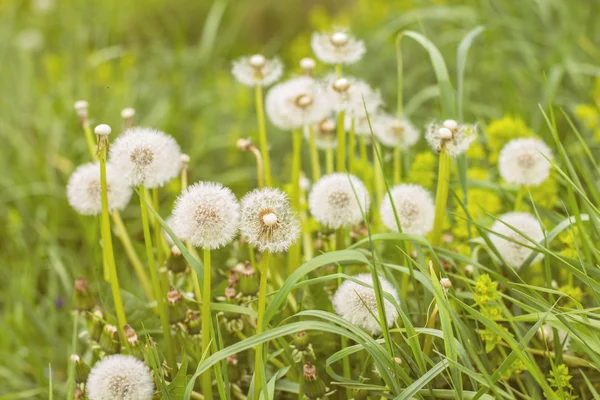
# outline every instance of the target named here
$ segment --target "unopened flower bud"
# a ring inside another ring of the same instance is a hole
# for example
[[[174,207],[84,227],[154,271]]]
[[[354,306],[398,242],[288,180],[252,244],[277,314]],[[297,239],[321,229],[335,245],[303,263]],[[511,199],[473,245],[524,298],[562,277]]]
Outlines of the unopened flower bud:
[[[241,274],[240,279],[240,292],[245,296],[255,296],[258,291],[259,284],[257,275],[255,270],[250,263],[246,263],[245,267]]]
[[[78,400],[84,400],[85,398],[85,394],[79,387],[75,387],[74,393],[73,396],[74,396],[73,399]]]
[[[98,343],[100,340],[104,325],[104,323],[102,320],[104,317],[102,310],[96,306],[93,310],[91,314],[87,316],[87,320],[88,330],[90,337],[90,339]]]
[[[105,325],[102,331],[99,344],[101,348],[105,353],[110,355],[115,354],[120,352],[121,346],[119,337],[118,332],[116,327],[112,325]]]
[[[96,302],[92,294],[90,293],[89,288],[88,280],[84,277],[79,277],[75,280],[73,296],[74,308],[79,311],[83,311],[83,312],[91,310],[95,306]]]
[[[452,287],[452,282],[447,278],[441,278],[440,281],[441,286],[445,288],[446,289],[450,289],[448,288]]]
[[[472,275],[473,273],[473,266],[469,264],[470,265],[466,265],[464,269],[466,274],[468,275]]]
[[[309,362],[307,362],[303,368],[303,372],[305,383],[305,394],[308,399],[313,400],[320,399],[324,397],[327,392],[327,388],[322,380],[318,376],[317,372],[316,367]]]
[[[106,124],[100,124],[95,127],[94,131],[97,136],[101,136],[104,137],[108,136],[111,132],[112,131],[110,126]]]
[[[87,381],[90,371],[90,367],[76,354],[71,355],[71,360],[75,366],[75,382],[79,384],[80,383],[84,383]]]
[[[171,255],[166,262],[166,266],[168,270],[175,274],[178,273],[184,273],[187,269],[187,263],[181,252],[178,247],[175,245],[171,247]]]
[[[201,316],[200,312],[193,310],[189,310],[186,315],[185,324],[187,331],[190,335],[196,335],[200,334],[201,330]]]
[[[173,287],[171,287],[167,295],[168,315],[169,323],[173,325],[184,321],[186,317],[187,307],[183,301],[183,297],[179,290]]]
[[[252,143],[250,139],[245,138],[241,138],[236,141],[236,146],[239,150],[246,151],[252,146]]]
[[[144,360],[144,356],[140,345],[138,337],[134,329],[129,325],[125,325],[124,330],[125,336],[129,344],[130,348],[131,355],[141,360]]]
[[[293,342],[294,347],[299,350],[305,350],[308,346],[310,343],[310,339],[308,334],[304,331],[300,331],[295,334]]]

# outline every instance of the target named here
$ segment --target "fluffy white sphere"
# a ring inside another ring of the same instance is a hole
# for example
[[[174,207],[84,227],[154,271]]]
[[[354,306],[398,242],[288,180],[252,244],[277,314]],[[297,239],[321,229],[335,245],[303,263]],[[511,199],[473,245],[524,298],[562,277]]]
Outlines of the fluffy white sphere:
[[[245,85],[253,87],[257,85],[264,86],[270,85],[280,79],[283,73],[283,64],[278,58],[268,59],[264,58],[264,56],[258,54],[248,57],[243,57],[233,62],[232,69],[232,73],[237,81]]]
[[[373,288],[364,286],[347,279],[339,287],[334,296],[332,301],[334,309],[337,314],[351,323],[374,335],[382,332],[381,327],[373,315],[378,317],[378,312],[375,292]],[[388,327],[391,327],[398,316],[398,312],[392,303],[388,300],[384,298],[384,306]],[[399,299],[397,291],[389,281],[379,277],[382,291],[389,294],[399,303]],[[368,285],[372,286],[373,282],[371,274],[359,274],[352,277]]]
[[[102,211],[100,173],[100,166],[98,162],[82,164],[73,173],[69,179],[67,186],[67,198],[70,205],[79,213],[85,215],[99,215]],[[107,179],[107,194],[109,211],[121,210],[125,208],[131,199],[132,191],[127,181],[109,162],[106,167]]]
[[[505,145],[501,151],[499,156],[498,163],[500,175],[507,183],[529,186],[537,186],[544,182],[549,176],[551,165],[548,159],[552,159],[552,153],[549,147],[541,140],[534,138],[521,138],[512,140]]]
[[[466,152],[477,136],[476,131],[476,125],[459,124],[455,121],[451,120],[447,120],[441,123],[432,123],[427,128],[426,139],[434,151],[438,153],[444,148],[447,154],[453,157],[460,155]]]
[[[369,194],[364,184],[360,179],[353,175],[342,173],[333,173],[322,177],[313,187],[310,193],[308,201],[310,211],[314,218],[325,227],[332,229],[349,226],[360,223],[363,219],[363,215],[368,214],[370,202]]]
[[[149,370],[143,362],[132,356],[116,354],[108,356],[97,362],[91,370],[88,379],[86,387],[88,396],[90,400],[151,400],[154,392],[154,381]]]
[[[172,137],[160,131],[151,128],[135,127],[125,131],[110,147],[110,160],[119,172],[126,176],[132,186],[144,185],[149,188],[160,187],[178,175],[181,166],[180,157],[180,147]]]
[[[392,199],[386,194],[383,199],[380,208],[380,213],[382,221],[388,229],[399,232],[392,204],[392,200],[401,225],[402,231],[406,233],[425,236],[432,230],[434,222],[435,206],[432,198],[430,194],[426,189],[419,185],[413,184],[403,184],[393,187],[390,192]]]
[[[365,106],[370,116],[383,105],[383,101],[380,92],[374,89],[367,83],[359,79],[352,77],[346,77],[338,79],[337,74],[331,73],[323,78],[322,83],[324,90],[329,97],[333,108],[336,112],[345,111],[346,120],[345,125],[347,131],[350,127],[351,119],[365,116]]]
[[[363,41],[357,39],[348,33],[343,31],[335,32],[314,32],[311,38],[311,46],[317,58],[327,64],[351,64],[360,60],[363,56],[366,50],[365,46]]]
[[[260,252],[268,251],[274,253],[286,251],[298,238],[300,231],[300,224],[296,216],[291,209],[287,195],[279,189],[269,188],[256,189],[246,194],[241,202],[240,231],[251,246],[258,248]]]
[[[407,120],[404,119],[400,120],[390,115],[383,115],[378,117],[377,124],[377,128],[374,133],[380,143],[388,147],[399,147],[404,150],[406,150],[414,145],[418,142],[421,133]]]
[[[513,212],[502,215],[491,227],[490,239],[507,264],[512,267],[518,269],[523,263],[534,251],[522,245],[523,244],[535,248],[535,244],[525,237],[528,237],[537,243],[541,241],[544,237],[541,225],[535,217],[529,213],[517,212]],[[540,261],[544,255],[539,253],[534,262]],[[497,235],[497,234],[510,238],[512,242]]]
[[[219,183],[207,182],[198,182],[187,189],[177,198],[173,212],[172,230],[177,236],[195,246],[205,249],[217,249],[231,242],[238,231],[239,217],[239,205],[235,196],[230,189],[223,186]]]

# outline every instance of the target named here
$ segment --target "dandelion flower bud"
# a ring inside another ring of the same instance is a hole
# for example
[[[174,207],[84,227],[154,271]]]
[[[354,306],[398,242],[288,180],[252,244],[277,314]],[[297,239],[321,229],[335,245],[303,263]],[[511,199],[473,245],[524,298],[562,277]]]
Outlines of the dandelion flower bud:
[[[252,143],[250,139],[246,138],[241,138],[236,141],[236,147],[240,150],[244,151],[249,150],[250,146],[252,146]]]
[[[75,367],[75,382],[79,384],[80,383],[85,383],[88,378],[90,371],[90,367],[76,354],[71,355],[71,360]]]
[[[86,385],[88,395],[90,400],[151,400],[154,392],[154,381],[149,370],[143,362],[130,355],[112,355],[104,358],[96,363],[92,369]]]
[[[291,210],[287,195],[279,189],[269,188],[255,190],[245,195],[241,203],[240,231],[251,246],[258,248],[260,252],[269,251],[273,253],[286,251],[297,239],[300,232],[300,224],[295,215]]]
[[[518,212],[512,212],[503,215],[492,225],[491,230],[490,239],[496,248],[508,265],[514,268],[519,268],[523,263],[534,251],[522,245],[522,244],[533,247],[545,237],[540,224],[534,216],[528,213]],[[538,254],[534,261],[535,262],[539,261],[543,258],[543,254]],[[511,241],[499,236],[498,235],[508,237]],[[535,243],[526,238],[531,238]]]
[[[448,289],[452,287],[452,282],[447,278],[441,278],[440,281],[441,286],[446,289]]]
[[[245,85],[253,87],[257,85],[262,86],[268,86],[280,79],[283,72],[283,65],[279,59],[275,58],[268,60],[262,55],[256,54],[249,57],[243,57],[233,62],[232,73],[237,81]]]
[[[201,316],[200,312],[193,310],[189,310],[187,313],[186,318],[184,323],[188,333],[191,335],[197,335],[201,333]]]
[[[390,202],[390,196],[385,196],[380,207],[380,213],[382,221],[388,229],[398,232],[398,228],[392,204],[393,203],[403,232],[406,233],[425,236],[432,230],[434,221],[435,207],[431,196],[428,191],[421,186],[414,184],[403,184],[393,187],[390,192],[392,200]]]
[[[121,117],[126,120],[129,119],[133,118],[136,112],[135,113],[135,109],[131,108],[126,108],[121,111]]]
[[[308,198],[310,212],[316,220],[324,226],[331,229],[336,229],[349,226],[360,223],[368,212],[370,203],[369,193],[361,180],[355,176],[343,173],[334,173],[322,177],[313,187]]]
[[[99,215],[102,211],[100,172],[100,167],[98,162],[81,165],[75,170],[69,179],[67,186],[67,198],[70,205],[79,213],[83,215]],[[108,205],[109,211],[121,210],[125,208],[129,202],[132,192],[127,180],[118,172],[110,162],[106,166],[107,189]]]
[[[111,132],[112,130],[110,126],[106,124],[100,124],[95,127],[94,132],[97,136],[101,136],[104,137],[108,136]]]
[[[337,148],[336,128],[336,124],[334,120],[328,118],[321,121],[311,125],[315,136],[315,144],[318,149],[322,150],[333,149]],[[307,125],[304,129],[304,136],[307,141],[310,140],[310,129]]]
[[[444,148],[448,155],[455,157],[462,154],[467,151],[471,144],[476,139],[476,128],[474,125],[460,124],[452,120],[447,120],[441,123],[433,123],[428,126],[426,136],[427,141],[435,152],[440,153]]]
[[[144,185],[149,188],[153,188],[161,186],[178,175],[180,170],[180,147],[172,137],[160,131],[149,128],[135,127],[127,130],[113,143],[110,149],[110,160],[120,173],[126,176],[131,186]]]
[[[549,147],[541,140],[534,138],[521,138],[512,140],[506,144],[500,153],[498,161],[499,172],[503,179],[508,183],[529,186],[536,186],[542,184],[548,177],[550,173],[552,153]]]
[[[330,114],[331,108],[331,104],[329,98],[315,80],[309,77],[304,76],[294,78],[279,84],[270,89],[265,100],[265,106],[267,114],[274,125],[283,130],[289,130],[301,128],[307,124],[315,123],[325,118]]]
[[[377,125],[378,129],[374,130],[374,134],[380,143],[387,147],[400,148],[403,150],[407,150],[418,142],[421,133],[407,120],[403,119],[400,120],[390,115],[384,115],[379,117]]]
[[[309,75],[311,75],[313,71],[316,66],[316,64],[315,60],[309,57],[306,57],[301,59],[299,64],[304,74]]]
[[[187,306],[185,305],[184,298],[180,291],[172,286],[167,294],[168,316],[169,324],[174,325],[184,321],[186,317],[187,310]]]
[[[119,353],[121,349],[121,345],[119,335],[116,327],[112,325],[104,325],[100,338],[100,342],[99,343],[102,350],[107,354],[114,354]]]
[[[355,325],[374,335],[382,332],[381,328],[377,320],[374,316],[378,316],[378,313],[375,290],[371,287],[367,287],[349,280],[345,280],[340,286],[334,295],[332,303],[336,313],[343,318]],[[384,298],[384,308],[388,325],[390,328],[398,316],[398,312],[392,303],[388,300]],[[398,302],[398,293],[391,283],[380,277],[381,290],[389,294]],[[371,274],[359,274],[354,276],[355,279],[365,284],[372,286],[373,282]]]
[[[178,197],[173,212],[174,218],[172,228],[175,234],[180,238],[187,241],[194,246],[206,249],[216,249],[224,246],[233,240],[238,230],[239,214],[239,205],[235,196],[230,189],[223,186],[219,183],[207,182],[198,182],[187,189]]]
[[[87,101],[83,100],[79,100],[74,103],[74,108],[78,116],[83,119],[87,119],[88,115],[88,109],[89,105]]]
[[[344,30],[339,30],[334,32],[314,32],[311,38],[311,46],[317,58],[327,64],[351,64],[360,60],[363,56],[366,50],[363,41],[357,39]]]

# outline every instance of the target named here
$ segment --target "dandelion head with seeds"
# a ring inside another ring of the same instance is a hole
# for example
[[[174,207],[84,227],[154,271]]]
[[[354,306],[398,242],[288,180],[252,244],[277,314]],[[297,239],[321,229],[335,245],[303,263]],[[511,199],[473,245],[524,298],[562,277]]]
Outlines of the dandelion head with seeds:
[[[351,280],[346,280],[340,285],[335,294],[332,301],[335,312],[340,316],[354,325],[363,329],[373,335],[381,334],[382,330],[376,317],[378,318],[378,314],[376,294],[373,288],[373,280],[371,274],[359,274],[352,277],[355,279],[371,287],[364,286]],[[388,300],[384,298],[384,308],[388,327],[391,327],[398,316],[398,312],[393,304]],[[390,294],[399,304],[399,297],[397,291],[392,284],[383,278],[379,278],[382,292]]]
[[[400,148],[403,150],[407,150],[418,142],[421,133],[406,119],[399,119],[390,115],[383,115],[378,117],[377,122],[377,128],[374,132],[374,134],[380,143],[387,147],[396,148]]]
[[[432,148],[436,153],[440,153],[444,149],[447,154],[453,157],[459,156],[467,151],[472,143],[477,137],[476,126],[467,124],[460,124],[456,121],[452,120],[446,120],[441,123],[433,123],[428,126],[426,135],[426,139]]]
[[[430,194],[426,189],[419,185],[413,184],[400,184],[391,189],[390,194],[392,196],[385,195],[380,208],[380,213],[382,222],[389,230],[399,232],[392,202],[399,220],[403,232],[406,233],[425,236],[432,230],[434,221],[435,208],[433,200]]]
[[[353,175],[342,173],[334,173],[322,177],[319,181],[315,183],[309,195],[308,203],[310,212],[316,220],[324,226],[330,229],[336,229],[357,224],[361,222],[368,212],[370,203],[369,193],[361,180]]]
[[[331,111],[331,103],[321,87],[313,78],[304,76],[294,78],[278,84],[271,88],[267,94],[265,101],[265,106],[268,117],[274,125],[283,130],[289,130],[298,129],[308,124],[315,123],[327,117]]]
[[[245,85],[253,87],[257,85],[262,86],[268,86],[279,80],[283,73],[283,63],[277,58],[268,59],[260,54],[255,54],[248,57],[242,57],[234,61],[232,67],[232,73],[239,82]]]
[[[538,330],[538,335],[541,340],[544,340],[549,349],[553,350],[555,345],[554,334],[554,329],[552,325],[548,324],[543,324]],[[569,350],[570,345],[572,340],[568,333],[561,329],[557,329],[558,336],[558,340],[563,349]]]
[[[312,124],[312,131],[315,136],[315,144],[318,149],[323,150],[333,149],[337,148],[336,127],[336,123],[333,119],[327,118],[316,123]],[[311,127],[307,125],[304,129],[304,136],[307,141],[310,141]]]
[[[552,154],[550,149],[542,140],[534,138],[518,138],[510,141],[504,146],[499,155],[498,164],[500,174],[507,183],[528,186],[536,186],[542,184],[548,177],[550,173]]]
[[[502,257],[510,267],[519,268],[523,263],[533,252],[538,253],[523,245],[531,247],[535,247],[537,242],[541,241],[545,237],[542,228],[538,220],[532,214],[521,212],[512,212],[503,215],[493,224],[489,235],[492,242]],[[539,253],[536,257],[533,262],[538,262],[543,258],[543,254]],[[505,239],[506,237],[512,240]]]
[[[322,81],[326,92],[330,98],[333,109],[338,112],[343,111],[346,113],[346,125],[350,126],[350,119],[356,117],[365,116],[365,107],[369,115],[373,113],[383,105],[383,101],[379,92],[362,80],[351,77],[339,77],[334,72],[324,77]]]
[[[274,253],[283,252],[296,242],[300,232],[300,224],[296,216],[291,209],[288,197],[283,191],[274,188],[254,189],[245,195],[241,202],[240,231],[249,244],[262,252],[267,251]]]
[[[238,231],[239,215],[239,205],[237,199],[230,189],[225,187],[218,183],[208,182],[198,182],[185,190],[177,199],[173,212],[172,230],[181,239],[187,241],[194,246],[210,250],[219,248],[231,242]]]
[[[99,215],[102,211],[101,189],[100,174],[100,166],[98,162],[82,164],[73,173],[69,179],[67,186],[67,198],[70,205],[79,213],[83,215]],[[129,202],[132,195],[132,191],[127,180],[109,163],[106,167],[107,189],[108,205],[109,211],[119,211],[125,208]]]
[[[358,40],[345,29],[337,29],[332,32],[313,32],[311,39],[311,46],[316,57],[323,62],[327,64],[352,64],[360,60],[363,56],[366,50],[363,40]]]
[[[96,363],[91,370],[88,378],[86,387],[88,396],[90,400],[151,400],[154,392],[154,381],[149,370],[143,362],[132,356],[116,354],[104,358]]]
[[[181,167],[180,156],[180,147],[172,137],[160,131],[151,128],[135,127],[127,130],[115,140],[110,149],[110,161],[116,169],[127,177],[130,185],[135,186],[143,185],[149,188],[160,187],[178,175]]]

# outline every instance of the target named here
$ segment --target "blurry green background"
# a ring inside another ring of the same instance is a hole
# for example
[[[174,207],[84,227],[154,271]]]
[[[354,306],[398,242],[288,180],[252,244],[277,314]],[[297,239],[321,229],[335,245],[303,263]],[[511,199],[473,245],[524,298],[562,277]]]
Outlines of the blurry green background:
[[[65,184],[74,167],[90,159],[73,107],[75,100],[88,100],[92,123],[110,123],[115,134],[121,129],[120,109],[131,106],[137,110],[136,123],[158,128],[174,136],[192,159],[191,181],[202,179],[219,180],[241,192],[254,185],[254,169],[250,155],[235,150],[235,139],[256,135],[252,91],[235,82],[230,74],[231,59],[258,52],[283,57],[288,76],[298,72],[298,59],[310,55],[310,32],[342,24],[366,41],[368,51],[364,59],[346,70],[380,88],[391,110],[395,109],[396,74],[394,36],[404,28],[422,32],[440,48],[454,76],[457,44],[466,33],[480,24],[487,28],[471,50],[466,73],[466,117],[481,124],[504,115],[520,115],[535,131],[542,127],[538,104],[546,104],[547,87],[558,105],[570,110],[580,103],[592,103],[594,77],[599,75],[600,46],[600,2],[593,0],[406,0],[304,1],[258,0],[177,1],[161,0],[1,0],[0,7],[0,361],[0,398],[46,398],[51,365],[55,393],[62,399],[71,337],[70,301],[72,281],[78,275],[94,276],[98,270],[100,255],[96,220],[79,216],[66,203]],[[413,121],[420,126],[439,116],[432,70],[423,49],[408,41],[404,42],[406,78],[405,96]],[[275,169],[283,181],[287,172],[289,134],[270,128]],[[134,201],[123,215],[135,237],[140,231],[137,206]],[[138,293],[128,270],[123,270],[124,287]],[[164,216],[176,194],[166,189]]]

